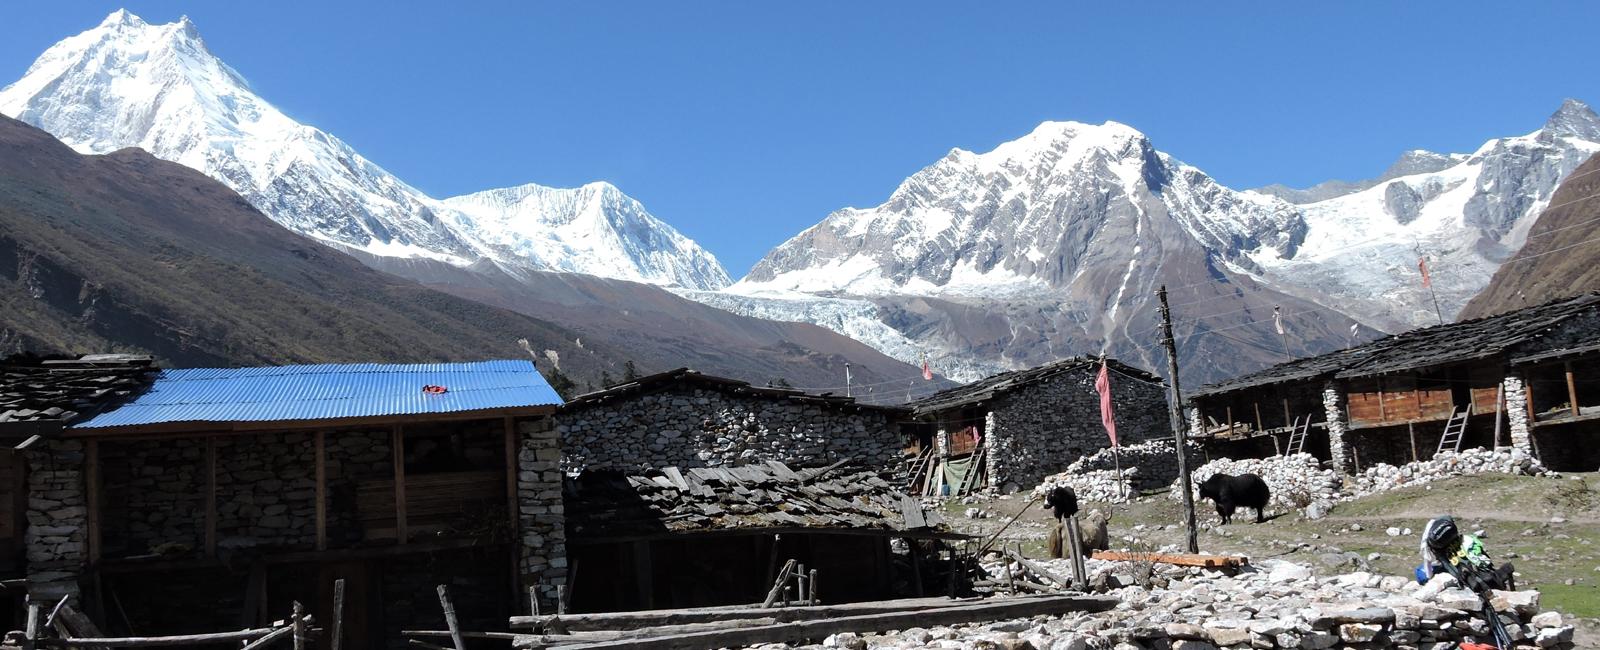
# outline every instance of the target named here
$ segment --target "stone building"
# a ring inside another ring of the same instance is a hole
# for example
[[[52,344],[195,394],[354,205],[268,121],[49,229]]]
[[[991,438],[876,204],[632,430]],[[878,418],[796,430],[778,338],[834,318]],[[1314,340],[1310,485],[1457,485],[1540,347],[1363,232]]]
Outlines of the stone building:
[[[1321,355],[1299,359],[1205,387],[1193,393],[1190,408],[1191,435],[1215,455],[1235,457],[1262,456],[1285,451],[1293,424],[1307,431],[1304,449],[1347,474],[1379,462],[1394,465],[1431,458],[1440,448],[1513,446],[1540,459],[1546,466],[1559,471],[1593,471],[1600,463],[1600,293],[1591,293],[1489,317],[1418,329]]]
[[[330,620],[332,581],[346,580],[346,647],[400,646],[399,629],[442,623],[434,585],[452,584],[467,626],[492,626],[526,602],[525,586],[539,586],[548,600],[567,576],[558,438],[551,417],[561,401],[528,360],[475,363],[391,365],[375,364],[161,370],[121,405],[64,421],[27,447],[27,591],[39,599],[75,593],[93,618],[120,632],[131,627],[141,634],[206,632],[252,626],[285,616],[292,601],[304,602],[319,621]]]
[[[909,413],[908,409],[863,404],[845,396],[811,395],[796,390],[754,386],[742,381],[706,375],[687,369],[679,369],[644,377],[570,400],[555,418],[564,449],[563,468],[571,472],[586,470],[639,470],[672,466],[684,468],[740,465],[763,461],[778,461],[797,466],[824,465],[843,459],[892,471],[899,467],[904,444],[898,425]]]
[[[910,471],[913,490],[926,494],[966,493],[981,487],[994,487],[1010,493],[1036,485],[1045,477],[1062,471],[1073,461],[1111,445],[1101,419],[1100,400],[1094,385],[1102,360],[1076,356],[1026,370],[1004,372],[960,387],[943,391],[909,404],[917,423],[907,432],[919,457]],[[1170,435],[1165,386],[1159,377],[1113,360],[1107,360],[1119,442],[1125,445]]]

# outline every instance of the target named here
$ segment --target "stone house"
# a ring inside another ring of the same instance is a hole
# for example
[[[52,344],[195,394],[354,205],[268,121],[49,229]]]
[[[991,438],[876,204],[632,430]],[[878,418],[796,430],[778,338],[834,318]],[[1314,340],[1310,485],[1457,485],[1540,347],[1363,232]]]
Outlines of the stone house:
[[[898,425],[910,412],[904,408],[864,404],[843,396],[807,394],[798,390],[755,386],[742,381],[707,375],[688,369],[678,369],[644,377],[572,399],[560,409],[556,421],[564,452],[563,465],[568,472],[595,470],[631,471],[672,466],[684,468],[746,465],[753,462],[778,461],[797,466],[825,465],[847,457],[861,464],[896,471],[900,466],[903,444]]]
[[[1591,293],[1483,318],[1417,329],[1326,354],[1298,359],[1205,387],[1192,394],[1189,413],[1192,438],[1216,454],[1241,458],[1284,452],[1294,423],[1307,430],[1304,449],[1347,474],[1376,463],[1398,464],[1431,458],[1441,447],[1518,447],[1557,471],[1591,471],[1600,465],[1600,293]],[[1457,434],[1445,439],[1447,428]]]
[[[1111,445],[1102,421],[1095,381],[1102,362],[1099,358],[1073,357],[1025,370],[1003,372],[960,387],[942,391],[909,404],[915,423],[906,434],[918,459],[910,469],[912,491],[924,494],[966,493],[986,486],[1010,493],[1036,485],[1047,476],[1063,471],[1073,461]],[[1108,358],[1111,388],[1119,442],[1124,445],[1170,436],[1165,384],[1158,376]]]
[[[30,596],[48,599],[75,593],[91,616],[117,632],[148,634],[206,632],[252,626],[285,616],[291,601],[304,602],[319,621],[329,620],[332,582],[346,580],[346,647],[401,646],[400,628],[443,623],[433,586],[452,583],[465,625],[487,629],[525,603],[526,586],[541,586],[547,599],[566,578],[566,558],[558,440],[550,417],[562,402],[528,360],[406,365],[360,364],[149,371],[146,385],[117,406],[63,420],[22,451],[27,463],[27,585]]]

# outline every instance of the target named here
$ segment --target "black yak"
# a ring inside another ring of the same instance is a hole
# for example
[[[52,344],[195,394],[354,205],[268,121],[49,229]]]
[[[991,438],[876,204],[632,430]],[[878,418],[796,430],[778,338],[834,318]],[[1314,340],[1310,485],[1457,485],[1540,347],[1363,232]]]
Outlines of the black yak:
[[[1265,481],[1256,475],[1247,473],[1237,476],[1222,474],[1215,474],[1199,485],[1199,497],[1212,499],[1223,524],[1231,523],[1231,519],[1236,509],[1240,507],[1252,508],[1256,510],[1256,524],[1264,521],[1263,511],[1270,499],[1270,491]]]

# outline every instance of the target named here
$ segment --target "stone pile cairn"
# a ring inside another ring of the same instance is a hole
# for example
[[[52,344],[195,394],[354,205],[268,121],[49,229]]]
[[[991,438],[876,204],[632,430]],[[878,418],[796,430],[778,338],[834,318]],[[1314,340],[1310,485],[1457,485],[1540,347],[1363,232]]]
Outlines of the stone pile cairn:
[[[1341,481],[1335,472],[1321,468],[1319,461],[1309,454],[1302,453],[1290,456],[1275,456],[1262,459],[1217,459],[1192,470],[1192,481],[1198,501],[1199,484],[1216,474],[1238,475],[1248,473],[1260,476],[1267,484],[1271,493],[1269,508],[1281,510],[1302,510],[1314,505],[1323,511],[1340,498]],[[1181,500],[1181,491],[1175,482],[1169,497]]]
[[[1547,475],[1551,473],[1539,461],[1518,448],[1501,448],[1493,450],[1474,448],[1458,452],[1446,451],[1429,460],[1409,463],[1399,466],[1380,464],[1367,468],[1355,477],[1353,491],[1344,498],[1351,499],[1386,491],[1461,476],[1492,473],[1533,476]]]
[[[864,648],[921,648],[1037,650],[1214,650],[1218,648],[1295,649],[1309,650],[1387,648],[1406,649],[1445,648],[1467,638],[1487,639],[1487,624],[1478,615],[1480,600],[1472,593],[1455,587],[1450,577],[1441,575],[1424,587],[1406,578],[1359,572],[1323,578],[1313,576],[1308,566],[1272,560],[1230,576],[1204,570],[1155,564],[1147,580],[1138,580],[1136,563],[1087,560],[1093,585],[1123,602],[1110,611],[954,626],[901,630],[887,634],[839,634],[824,640],[824,647]],[[1559,613],[1539,611],[1540,593],[1531,591],[1495,592],[1494,603],[1518,648],[1573,649],[1574,629]],[[1058,575],[1070,575],[1066,560],[1033,560]],[[992,573],[1002,571],[1000,564],[991,564]],[[762,647],[774,649],[788,646],[775,644]]]

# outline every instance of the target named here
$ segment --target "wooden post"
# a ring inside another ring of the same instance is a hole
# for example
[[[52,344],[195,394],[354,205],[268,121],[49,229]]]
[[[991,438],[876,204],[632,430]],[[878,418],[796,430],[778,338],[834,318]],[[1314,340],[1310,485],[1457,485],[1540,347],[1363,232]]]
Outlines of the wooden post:
[[[1284,421],[1287,426],[1293,427],[1293,419],[1291,414],[1291,410],[1288,398],[1283,398],[1282,402],[1284,414]]]
[[[1061,533],[1066,540],[1075,589],[1087,592],[1087,575],[1084,561],[1080,529],[1076,517],[1066,517],[1060,524],[1064,529]]]
[[[86,541],[88,562],[92,566],[97,565],[101,555],[100,505],[101,479],[99,463],[98,440],[90,437],[85,443],[85,464],[86,486],[85,502],[86,510]]]
[[[1169,361],[1168,396],[1170,415],[1170,425],[1174,432],[1180,487],[1183,491],[1182,498],[1184,506],[1186,531],[1186,547],[1189,553],[1198,553],[1198,538],[1196,514],[1193,499],[1193,492],[1186,454],[1187,434],[1181,411],[1182,407],[1177,354],[1172,334],[1170,309],[1168,305],[1166,288],[1163,284],[1158,291],[1162,321],[1162,341]]]
[[[529,604],[529,614],[536,617],[540,615],[540,605],[537,590],[537,586],[530,584],[527,588]]]
[[[455,650],[465,650],[465,643],[459,627],[455,609],[449,598],[446,584],[437,585],[437,591],[447,626]]]
[[[23,650],[35,650],[39,634],[41,607],[39,602],[30,600],[27,604],[25,635],[23,646]]]
[[[292,631],[292,643],[294,650],[304,650],[305,646],[305,634],[304,613],[302,604],[297,600],[293,602],[293,607],[291,625]]]
[[[408,532],[405,475],[405,453],[403,425],[394,425],[392,433],[392,448],[397,542],[402,545],[407,543],[409,536]]]
[[[1411,453],[1414,462],[1419,461],[1419,454],[1416,435],[1414,428],[1414,422],[1407,422],[1408,434],[1410,443]]]
[[[206,488],[204,503],[205,511],[204,552],[207,557],[216,557],[217,525],[217,505],[216,501],[217,483],[216,468],[217,464],[216,441],[216,436],[207,436],[205,444]]]
[[[1528,423],[1530,428],[1537,422],[1536,413],[1534,405],[1534,384],[1531,369],[1525,375],[1524,387],[1525,401],[1525,407],[1527,414]],[[1531,429],[1528,435],[1532,436]]]
[[[1581,412],[1575,385],[1575,380],[1571,362],[1567,360],[1564,364],[1565,377],[1569,400],[1571,414],[1575,417],[1581,415]]]
[[[520,519],[520,500],[518,496],[518,477],[520,468],[519,451],[520,447],[515,418],[508,416],[503,419],[504,435],[505,494],[508,521],[507,528],[514,549],[521,548]],[[522,566],[519,552],[514,550],[510,555],[510,566],[509,577],[513,599],[523,585]]]
[[[1252,402],[1256,421],[1257,433],[1262,433],[1266,430],[1262,416],[1259,403],[1257,400]]]
[[[1225,407],[1225,416],[1228,421],[1228,427],[1226,436],[1231,438],[1234,433],[1234,422],[1231,403]]]
[[[1386,401],[1385,392],[1383,386],[1383,378],[1380,376],[1377,380],[1378,386],[1378,395],[1380,416],[1379,421],[1382,422],[1387,422],[1386,405]]]
[[[315,548],[320,551],[327,549],[326,492],[326,475],[325,432],[319,430],[314,433],[315,473]]]
[[[819,604],[816,587],[817,570],[811,568],[807,580],[807,601],[809,605],[814,606]]]
[[[341,578],[335,581],[334,586],[331,637],[331,650],[341,650],[342,643],[343,610],[345,594],[345,580]]]
[[[1506,419],[1504,397],[1503,395],[1504,387],[1503,381],[1496,385],[1495,408],[1495,424],[1493,441],[1492,445],[1499,448],[1501,439],[1502,421]]]
[[[562,584],[556,584],[557,615],[562,615],[566,614],[567,606],[566,589],[566,585]]]

